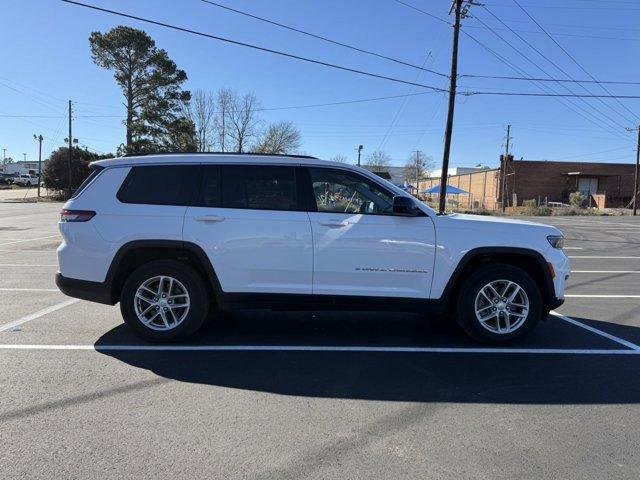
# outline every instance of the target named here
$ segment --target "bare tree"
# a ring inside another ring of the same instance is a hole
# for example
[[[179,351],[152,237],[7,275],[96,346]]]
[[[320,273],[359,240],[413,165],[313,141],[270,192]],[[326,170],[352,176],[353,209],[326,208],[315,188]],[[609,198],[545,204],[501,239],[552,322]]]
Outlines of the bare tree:
[[[434,162],[432,157],[426,155],[422,152],[417,152],[410,156],[403,168],[403,178],[408,181],[415,182],[416,178],[421,179],[428,177],[429,173],[434,167]]]
[[[194,93],[186,111],[188,117],[193,123],[195,127],[197,151],[202,152],[210,151],[215,144],[214,137],[215,116],[216,108],[216,100],[212,92],[198,89]]]
[[[230,150],[232,145],[230,121],[230,112],[235,94],[231,89],[223,89],[218,90],[216,97],[216,116],[214,120],[214,126],[216,141],[218,148],[222,153]]]
[[[224,107],[219,113],[220,119],[219,123],[222,128],[218,135],[222,141],[221,145],[222,151],[232,150],[236,152],[241,153],[247,149],[249,144],[256,138],[259,133],[261,121],[257,116],[257,111],[259,104],[254,93],[250,93],[240,96],[235,92],[228,90],[221,91],[224,102]],[[232,145],[228,145],[228,140],[232,140]]]
[[[301,136],[300,131],[296,128],[292,122],[280,121],[269,125],[266,131],[257,144],[252,147],[252,151],[258,153],[287,154],[296,153],[301,145]]]
[[[331,161],[339,163],[346,163],[348,162],[348,158],[344,155],[340,154],[338,154],[336,155],[330,159]]]
[[[391,162],[391,157],[387,153],[382,150],[376,150],[371,153],[367,156],[365,160],[364,165],[375,169],[378,171],[385,171]]]

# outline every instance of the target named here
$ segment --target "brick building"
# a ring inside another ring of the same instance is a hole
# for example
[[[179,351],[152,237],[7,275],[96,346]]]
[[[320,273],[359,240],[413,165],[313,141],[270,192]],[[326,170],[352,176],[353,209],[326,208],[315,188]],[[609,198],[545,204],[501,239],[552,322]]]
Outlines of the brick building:
[[[602,207],[626,207],[632,198],[635,168],[635,164],[548,161],[515,160],[511,158],[506,163],[506,201],[508,206],[521,206],[524,200],[534,199],[540,203],[551,202],[569,203],[569,194],[579,190],[588,198],[592,205]],[[458,195],[453,201],[466,208],[485,208],[491,210],[500,208],[502,201],[500,193],[503,173],[502,167],[483,171],[449,176],[448,184],[469,191],[469,195]],[[435,178],[420,181],[420,191],[438,184],[440,180]]]

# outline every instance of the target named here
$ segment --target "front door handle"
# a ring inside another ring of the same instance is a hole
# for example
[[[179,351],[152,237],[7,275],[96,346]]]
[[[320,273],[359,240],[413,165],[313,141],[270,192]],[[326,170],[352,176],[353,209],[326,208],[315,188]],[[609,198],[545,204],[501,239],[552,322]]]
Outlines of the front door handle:
[[[201,222],[219,222],[225,220],[225,217],[217,215],[202,215],[204,216],[199,216],[195,217],[195,220]]]
[[[344,227],[348,225],[348,222],[344,220],[335,219],[331,219],[323,222],[320,222],[320,225],[331,227],[338,227],[336,228]]]

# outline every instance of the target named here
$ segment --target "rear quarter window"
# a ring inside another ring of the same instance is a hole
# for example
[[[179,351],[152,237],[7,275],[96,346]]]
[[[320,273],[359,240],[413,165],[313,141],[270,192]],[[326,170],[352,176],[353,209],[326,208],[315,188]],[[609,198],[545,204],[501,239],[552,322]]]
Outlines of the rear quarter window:
[[[75,198],[82,193],[93,180],[104,168],[102,167],[93,167],[90,174],[81,184],[74,192],[70,198]]]
[[[157,165],[155,166],[134,166],[126,177],[117,194],[117,199],[124,203],[187,206],[192,204],[199,189],[199,165]]]

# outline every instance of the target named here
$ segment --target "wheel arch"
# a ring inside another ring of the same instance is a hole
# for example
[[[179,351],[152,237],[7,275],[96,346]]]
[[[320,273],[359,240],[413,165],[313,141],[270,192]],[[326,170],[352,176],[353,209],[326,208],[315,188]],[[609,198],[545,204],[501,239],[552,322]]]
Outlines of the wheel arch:
[[[546,259],[538,252],[532,249],[515,247],[481,247],[468,251],[458,263],[443,292],[442,298],[448,306],[452,305],[458,295],[460,287],[469,272],[481,266],[496,263],[503,263],[520,268],[529,274],[539,286],[545,307],[550,309],[555,297],[555,291],[552,277]]]
[[[106,276],[105,282],[108,286],[110,298],[113,305],[117,303],[128,274],[142,265],[152,260],[169,259],[185,263],[194,268],[205,280],[208,291],[219,305],[222,301],[222,291],[220,283],[215,271],[208,257],[201,247],[193,243],[176,240],[135,240],[127,243],[120,247],[113,259]]]

